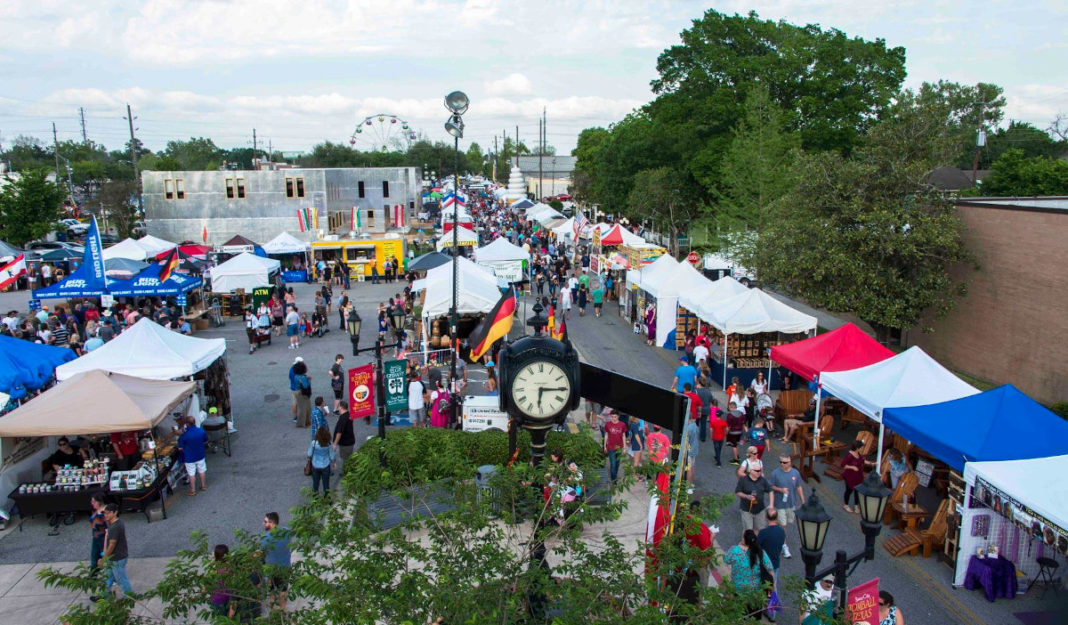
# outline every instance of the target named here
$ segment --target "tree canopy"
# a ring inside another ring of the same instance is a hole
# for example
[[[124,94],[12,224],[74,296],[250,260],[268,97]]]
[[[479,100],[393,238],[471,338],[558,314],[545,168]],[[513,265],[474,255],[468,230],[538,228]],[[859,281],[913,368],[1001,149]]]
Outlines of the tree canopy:
[[[983,195],[996,196],[1023,196],[1068,195],[1068,161],[1042,156],[1026,157],[1024,151],[1016,148],[1008,150],[994,163],[989,176],[982,182],[981,191]]]
[[[66,188],[49,180],[47,171],[43,169],[24,170],[15,180],[9,180],[0,187],[0,238],[16,246],[22,246],[46,235],[54,230],[56,222],[63,216],[62,207],[67,194]]]

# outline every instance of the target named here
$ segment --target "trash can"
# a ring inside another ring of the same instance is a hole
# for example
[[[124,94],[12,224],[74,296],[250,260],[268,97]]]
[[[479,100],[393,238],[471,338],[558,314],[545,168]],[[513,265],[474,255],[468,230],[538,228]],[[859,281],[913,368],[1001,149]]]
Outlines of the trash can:
[[[492,504],[492,510],[495,514],[500,512],[499,490],[491,488],[490,482],[498,471],[497,465],[483,465],[476,468],[475,479],[475,483],[477,487],[477,502],[482,503],[482,498],[487,496],[491,498]]]

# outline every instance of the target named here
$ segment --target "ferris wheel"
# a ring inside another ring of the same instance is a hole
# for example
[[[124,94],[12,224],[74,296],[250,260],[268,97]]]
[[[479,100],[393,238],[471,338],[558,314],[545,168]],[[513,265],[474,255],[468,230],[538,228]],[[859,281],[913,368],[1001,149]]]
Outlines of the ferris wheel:
[[[350,139],[350,144],[362,151],[406,151],[417,137],[408,122],[393,114],[383,113],[378,113],[366,117],[358,123]]]

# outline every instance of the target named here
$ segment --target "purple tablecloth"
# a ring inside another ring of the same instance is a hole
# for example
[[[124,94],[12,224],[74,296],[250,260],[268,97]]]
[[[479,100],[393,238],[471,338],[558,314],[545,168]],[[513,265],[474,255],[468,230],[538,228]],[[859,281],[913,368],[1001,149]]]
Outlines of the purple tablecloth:
[[[970,559],[964,582],[965,589],[973,590],[977,587],[983,587],[987,600],[992,602],[997,598],[1015,598],[1018,585],[1015,567],[1012,562],[1000,555],[996,558],[979,558],[973,555]]]

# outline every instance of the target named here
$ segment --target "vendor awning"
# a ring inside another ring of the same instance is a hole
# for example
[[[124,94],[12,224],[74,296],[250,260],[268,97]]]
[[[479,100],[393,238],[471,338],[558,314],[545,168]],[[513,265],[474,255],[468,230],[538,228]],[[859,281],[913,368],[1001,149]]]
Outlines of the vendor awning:
[[[268,254],[304,253],[310,249],[310,244],[295,237],[287,232],[283,232],[263,245],[263,250]]]
[[[13,399],[20,399],[26,396],[27,392],[36,390],[47,384],[54,376],[55,368],[64,363],[74,360],[77,356],[70,349],[31,342],[7,336],[0,335],[0,392],[7,394]]]
[[[151,428],[170,415],[173,410],[196,390],[196,382],[149,380],[96,370],[80,374],[48,390],[0,419],[0,437],[17,437],[81,435],[143,430]]]
[[[1068,480],[1064,479],[1068,472],[1068,455],[1052,456],[1016,460],[969,462],[964,465],[963,478],[968,485],[974,486],[977,480],[981,480],[1004,493],[1008,494],[1038,515],[1043,517],[1068,532]]]
[[[883,412],[883,424],[957,470],[967,467],[964,462],[1014,460],[1068,454],[1068,423],[1011,385],[1004,385],[992,390],[938,403],[933,402],[907,407],[887,407]],[[926,387],[939,386],[939,381],[932,379],[922,383]]]
[[[894,352],[884,346],[850,322],[832,331],[810,338],[784,345],[775,346],[771,350],[771,359],[811,382],[821,372],[845,371],[867,366],[887,359],[894,356]]]
[[[815,330],[817,326],[817,319],[794,309],[758,289],[750,289],[743,293],[723,301],[702,304],[696,312],[700,317],[725,334],[754,334],[766,332],[797,333]]]

